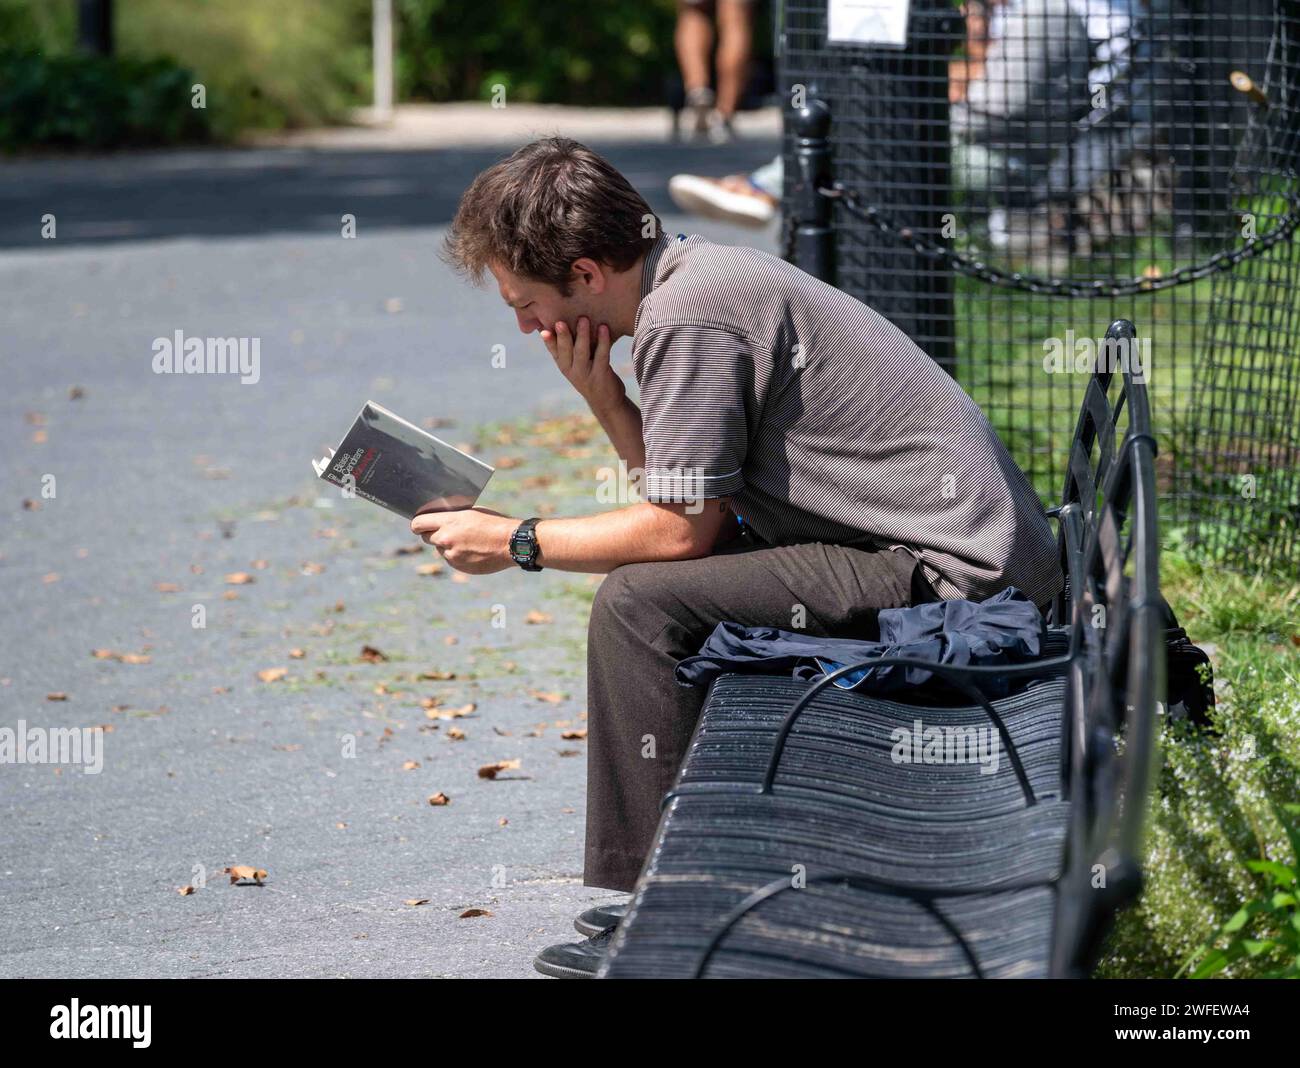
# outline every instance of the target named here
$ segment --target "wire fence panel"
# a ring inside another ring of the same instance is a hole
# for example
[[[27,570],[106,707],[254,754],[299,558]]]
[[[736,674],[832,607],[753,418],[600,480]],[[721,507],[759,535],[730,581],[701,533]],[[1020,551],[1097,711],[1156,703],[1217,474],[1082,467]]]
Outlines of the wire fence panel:
[[[984,410],[1047,502],[1058,499],[1080,394],[1097,359],[1136,360],[1147,377],[1161,449],[1159,472],[1163,519],[1204,555],[1244,566],[1300,571],[1300,269],[1294,236],[1300,221],[1297,138],[1300,121],[1300,0],[970,0],[959,8],[947,0],[911,0],[905,42],[887,42],[890,3],[875,4],[885,18],[863,16],[864,5],[787,0],[781,15],[780,81],[792,97],[785,142],[787,255],[881,311],[951,372]],[[1141,335],[1130,351],[1108,350],[1098,339],[1117,317],[1135,321]],[[814,162],[825,131],[829,138],[824,164]],[[829,124],[814,121],[824,105]]]

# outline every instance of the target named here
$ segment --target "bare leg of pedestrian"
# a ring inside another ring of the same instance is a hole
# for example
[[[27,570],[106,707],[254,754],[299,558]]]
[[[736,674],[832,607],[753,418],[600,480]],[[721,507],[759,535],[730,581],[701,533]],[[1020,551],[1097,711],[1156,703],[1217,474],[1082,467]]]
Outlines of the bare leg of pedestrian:
[[[716,141],[731,140],[731,122],[738,108],[747,84],[752,51],[753,7],[751,0],[716,0],[718,40],[716,57],[717,73],[717,115],[712,119],[711,138]]]
[[[685,103],[692,132],[703,135],[708,129],[709,117],[714,110],[715,95],[711,87],[711,56],[714,40],[714,31],[711,0],[678,0],[677,20],[674,39],[676,53],[685,91]]]

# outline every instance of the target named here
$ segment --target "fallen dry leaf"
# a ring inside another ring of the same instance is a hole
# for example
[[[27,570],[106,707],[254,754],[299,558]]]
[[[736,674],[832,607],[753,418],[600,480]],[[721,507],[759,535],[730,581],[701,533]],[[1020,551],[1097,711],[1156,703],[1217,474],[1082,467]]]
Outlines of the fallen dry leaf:
[[[257,885],[261,885],[268,874],[266,870],[244,865],[234,865],[222,869],[223,873],[229,874],[231,884],[237,883],[242,880],[253,880]]]
[[[392,551],[392,555],[397,556],[411,555],[418,554],[423,552],[423,545],[418,544],[400,546]]]
[[[146,654],[119,653],[108,649],[94,649],[91,654],[97,659],[110,659],[129,664],[146,664],[151,662],[151,658]]]
[[[195,891],[195,886],[188,884],[177,888],[177,892],[182,896],[187,896],[193,894]]]
[[[369,645],[363,645],[359,655],[363,661],[374,663],[386,661],[390,658],[378,649]]]
[[[304,562],[301,566],[301,573],[305,575],[315,575],[323,573],[325,569],[324,565],[314,562]]]
[[[565,695],[561,692],[549,691],[529,690],[529,694],[541,701],[549,703],[560,703],[565,699]]]
[[[260,680],[266,683],[278,681],[286,676],[288,669],[281,667],[275,667],[262,670],[257,672],[257,675]]]
[[[158,592],[169,593],[177,592],[181,589],[178,584],[170,582],[157,582],[154,587]]]
[[[508,819],[504,817],[499,819],[498,824],[503,827],[508,825]]]
[[[46,701],[68,701],[68,695],[64,692],[51,692],[46,694]]]
[[[452,671],[442,671],[434,670],[420,673],[416,676],[418,680],[424,680],[443,681],[455,679],[457,675]]]
[[[476,704],[472,702],[456,708],[431,707],[426,710],[426,715],[428,719],[449,720],[464,718],[472,714],[476,708]]]
[[[432,806],[447,806],[450,802],[450,797],[441,791],[439,793],[432,795],[428,798],[428,804]]]
[[[468,583],[470,579],[469,575],[459,571],[455,571],[451,577],[451,581],[455,583],[462,584]]]
[[[457,644],[459,639],[454,635],[448,635],[444,637],[444,644],[449,646]]]
[[[459,918],[463,919],[467,918],[484,917],[489,917],[494,916],[492,912],[484,909],[476,908],[469,908],[459,914]]]
[[[549,614],[536,610],[530,610],[525,618],[525,624],[541,624],[553,622],[553,617]]]
[[[23,510],[30,511],[40,510],[41,506],[40,502],[30,499],[24,498],[21,503]]]
[[[416,567],[416,573],[420,575],[439,575],[445,570],[444,565],[437,563],[425,563]]]
[[[225,575],[225,584],[234,585],[252,584],[255,580],[254,576],[247,572],[236,572]]]
[[[567,740],[586,740],[588,732],[586,728],[578,729],[568,730],[561,732],[561,738]]]
[[[305,650],[296,647],[287,652],[290,659],[301,659],[305,658],[306,654]]]
[[[455,727],[450,727],[447,732],[447,737],[452,740],[457,741],[466,739],[467,735],[461,728]]]
[[[269,565],[268,561],[264,559],[259,559],[252,562],[251,566],[256,570],[265,570]]]
[[[480,766],[477,773],[478,777],[491,780],[496,778],[501,772],[520,769],[521,759],[517,759],[506,760]]]
[[[503,470],[509,470],[520,466],[524,463],[524,459],[519,456],[503,456],[497,458],[493,463],[496,468]]]
[[[428,904],[430,899],[405,899],[404,904],[414,907]]]
[[[403,765],[403,770],[414,770],[420,768],[420,762],[413,760],[407,760]]]

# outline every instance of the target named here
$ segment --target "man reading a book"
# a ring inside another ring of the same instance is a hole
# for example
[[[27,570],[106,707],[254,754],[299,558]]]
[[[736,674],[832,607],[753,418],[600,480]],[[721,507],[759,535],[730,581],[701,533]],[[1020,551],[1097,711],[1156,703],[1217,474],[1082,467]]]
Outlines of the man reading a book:
[[[537,332],[556,367],[585,400],[629,470],[644,470],[638,503],[581,517],[523,520],[479,508],[417,517],[411,525],[457,569],[481,575],[513,566],[606,574],[593,602],[588,641],[588,785],[584,884],[625,891],[633,888],[699,714],[704,694],[674,681],[676,661],[695,653],[720,620],[844,637],[877,638],[879,610],[951,597],[983,600],[1013,584],[1044,608],[1062,586],[1055,540],[1037,496],[973,401],[929,356],[872,308],[767,253],[664,232],[648,204],[609,163],[574,140],[551,138],[529,144],[478,176],[462,198],[444,250],[452,263],[476,281],[490,272],[523,333]],[[594,973],[624,905],[585,912],[578,928],[594,938],[545,950],[536,965],[547,974],[579,977]],[[641,403],[633,403],[610,363],[611,344],[628,336]]]

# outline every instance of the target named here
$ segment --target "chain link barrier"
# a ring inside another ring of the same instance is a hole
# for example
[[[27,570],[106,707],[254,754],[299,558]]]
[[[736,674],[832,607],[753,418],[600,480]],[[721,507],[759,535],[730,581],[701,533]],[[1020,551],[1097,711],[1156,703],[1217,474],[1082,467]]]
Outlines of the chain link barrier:
[[[942,263],[954,271],[993,285],[1046,295],[1074,298],[1118,297],[1150,293],[1197,281],[1221,271],[1231,270],[1244,261],[1257,256],[1292,236],[1300,225],[1300,192],[1295,189],[1297,175],[1293,170],[1280,174],[1292,183],[1292,192],[1286,195],[1288,211],[1264,236],[1247,239],[1242,247],[1216,253],[1201,263],[1181,268],[1160,277],[1140,277],[1119,281],[1103,279],[1069,280],[1003,270],[967,256],[916,233],[912,228],[900,225],[876,207],[863,204],[856,194],[839,182],[817,190],[821,195],[839,203],[851,214],[910,247],[921,257]],[[787,214],[784,223],[784,256],[793,263],[796,221]]]

